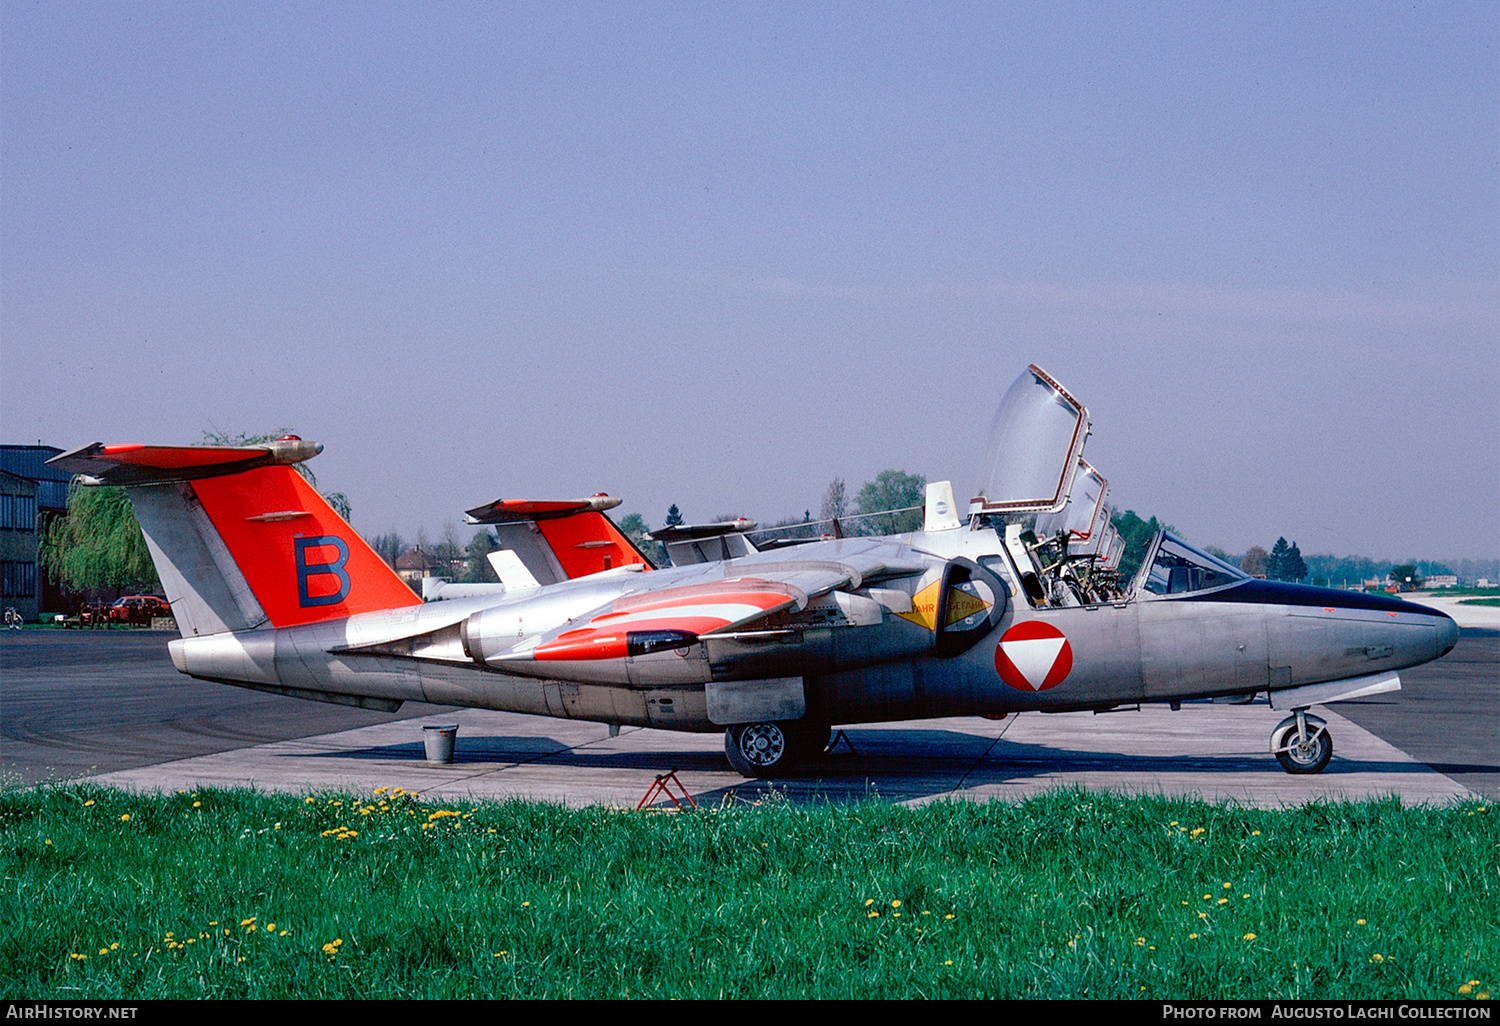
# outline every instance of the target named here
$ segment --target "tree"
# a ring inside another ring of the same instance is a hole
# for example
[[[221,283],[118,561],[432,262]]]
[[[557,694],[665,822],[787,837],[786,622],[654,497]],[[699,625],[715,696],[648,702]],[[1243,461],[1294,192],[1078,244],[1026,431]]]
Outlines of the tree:
[[[464,583],[498,583],[499,579],[488,559],[488,554],[500,548],[499,543],[489,529],[485,528],[475,532],[466,547],[466,556],[464,568],[459,580]]]
[[[678,507],[674,502],[668,509],[664,523],[668,527],[683,525],[684,521]]]
[[[820,518],[825,521],[840,519],[846,516],[848,511],[845,483],[843,479],[839,477],[834,479],[830,484],[824,494],[820,510]]]
[[[1125,541],[1125,546],[1118,569],[1121,580],[1129,581],[1135,574],[1143,561],[1148,546],[1160,529],[1173,530],[1172,526],[1160,524],[1154,515],[1148,520],[1142,520],[1132,509],[1112,517],[1112,523]]]
[[[1402,590],[1416,590],[1422,586],[1423,581],[1414,562],[1393,566],[1389,573],[1390,579]]]
[[[1266,573],[1268,554],[1265,549],[1259,546],[1252,546],[1246,553],[1239,564],[1244,572],[1253,577],[1265,577]]]
[[[1308,576],[1308,568],[1301,555],[1299,546],[1293,541],[1282,562],[1283,579],[1292,582],[1299,582]]]
[[[858,533],[879,535],[894,534],[920,530],[924,521],[923,512],[926,479],[919,475],[909,475],[899,470],[884,470],[873,480],[862,487],[856,499],[856,507],[862,517]]]
[[[378,535],[368,540],[371,546],[386,563],[393,568],[397,559],[406,551],[408,546],[404,539],[396,532]]]
[[[1284,537],[1279,537],[1266,560],[1266,576],[1268,580],[1277,581],[1287,580],[1286,573],[1286,562],[1289,551],[1289,545]]]
[[[640,513],[631,513],[623,518],[618,525],[620,531],[652,564],[658,567],[667,566],[668,560],[664,544],[645,537],[651,529]],[[675,504],[672,509],[676,509]]]
[[[138,592],[160,592],[161,586],[139,525],[126,493],[123,488],[74,486],[69,493],[66,516],[54,520],[44,534],[39,549],[39,559],[49,574],[65,586],[76,591],[111,589]]]

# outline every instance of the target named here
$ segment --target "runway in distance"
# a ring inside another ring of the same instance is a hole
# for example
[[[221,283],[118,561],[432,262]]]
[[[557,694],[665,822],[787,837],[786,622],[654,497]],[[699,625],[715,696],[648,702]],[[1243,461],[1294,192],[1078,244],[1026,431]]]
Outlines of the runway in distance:
[[[1400,689],[1399,670],[1444,656],[1459,637],[1454,621],[1437,610],[1389,597],[1259,580],[1163,531],[1152,540],[1138,573],[1123,581],[1118,570],[1123,543],[1110,524],[1106,480],[1081,457],[1090,429],[1087,409],[1044,371],[1032,365],[1008,389],[993,420],[981,492],[961,517],[948,482],[928,485],[923,530],[886,537],[832,537],[756,549],[750,520],[661,531],[672,565],[655,568],[606,515],[619,501],[605,496],[569,501],[499,500],[469,511],[470,522],[493,525],[502,545],[494,560],[501,584],[442,586],[439,601],[421,601],[294,468],[322,448],[293,436],[251,447],[88,445],[49,460],[89,485],[122,485],[130,497],[182,635],[168,643],[175,667],[188,676],[300,698],[390,710],[409,700],[686,731],[724,731],[727,759],[745,777],[776,777],[816,758],[838,725],[951,716],[1117,709],[1211,698],[1247,702],[1261,694],[1290,714],[1272,732],[1269,751],[1292,773],[1319,773],[1332,755],[1332,737],[1311,706]]]

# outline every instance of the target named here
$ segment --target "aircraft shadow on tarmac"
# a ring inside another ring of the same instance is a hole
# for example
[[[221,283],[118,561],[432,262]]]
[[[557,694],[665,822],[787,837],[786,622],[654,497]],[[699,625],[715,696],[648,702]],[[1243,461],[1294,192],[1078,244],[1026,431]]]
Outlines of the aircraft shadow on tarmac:
[[[1128,786],[1134,777],[1144,784],[1161,774],[1197,774],[1215,778],[1241,774],[1289,780],[1274,759],[1265,753],[1198,756],[1187,754],[1154,755],[1083,751],[1011,742],[944,730],[852,731],[833,750],[795,774],[769,781],[746,780],[735,785],[694,792],[700,804],[739,795],[775,792],[797,800],[908,800],[945,795],[959,788],[1022,782],[1036,778],[1069,773],[1109,772]],[[581,770],[595,769],[647,772],[727,772],[726,758],[717,750],[600,750],[589,745],[568,747],[547,736],[479,735],[459,738],[453,768],[460,771],[532,765]],[[342,750],[302,751],[284,757],[350,759],[397,763],[426,763],[421,742]],[[1430,767],[1418,762],[1352,759],[1337,755],[1322,776],[1427,773]]]

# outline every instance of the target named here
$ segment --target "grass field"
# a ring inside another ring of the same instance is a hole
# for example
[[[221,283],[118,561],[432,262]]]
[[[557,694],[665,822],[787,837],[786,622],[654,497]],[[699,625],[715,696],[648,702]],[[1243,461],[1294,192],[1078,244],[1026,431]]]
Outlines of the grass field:
[[[358,997],[698,997],[1487,998],[1500,982],[1500,816],[1484,804],[1408,809],[1395,800],[1272,811],[1065,791],[1017,804],[940,803],[917,809],[880,804],[809,809],[778,801],[673,816],[524,804],[434,805],[406,794],[283,796],[212,790],[150,798],[81,786],[0,792],[0,829],[7,914],[0,935],[0,977],[6,998]]]

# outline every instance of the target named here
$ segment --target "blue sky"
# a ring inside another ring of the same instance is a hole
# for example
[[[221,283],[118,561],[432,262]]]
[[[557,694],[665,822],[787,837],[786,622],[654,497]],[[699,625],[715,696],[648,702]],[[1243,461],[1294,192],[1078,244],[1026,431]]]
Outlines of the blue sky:
[[[563,497],[607,491],[657,525],[672,502],[697,521],[729,512],[768,520],[816,508],[832,477],[856,487],[887,467],[952,481],[968,495],[995,402],[1026,363],[1038,362],[1090,405],[1095,431],[1085,455],[1111,480],[1113,502],[1173,522],[1192,540],[1236,551],[1285,536],[1312,551],[1400,559],[1500,555],[1500,12],[1495,4],[583,4],[10,4],[0,5],[0,345],[7,394],[0,423],[5,442],[198,441],[204,431],[295,430],[328,446],[313,465],[322,486],[348,492],[360,530],[438,533],[465,508],[499,497]]]

